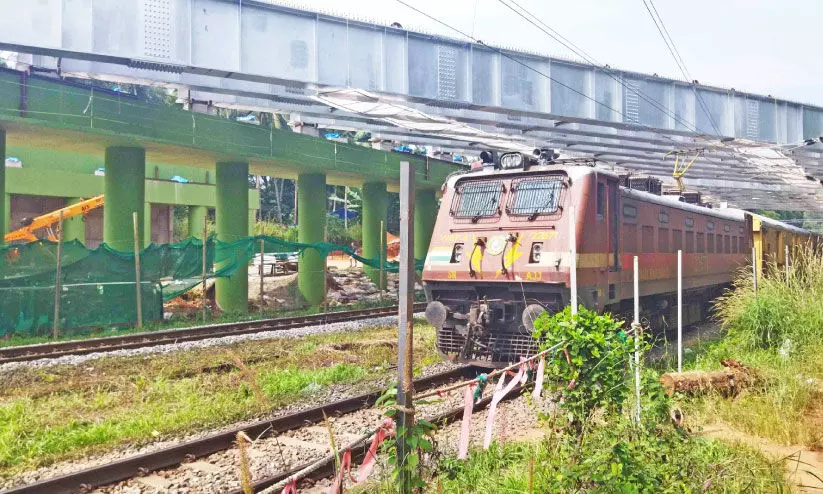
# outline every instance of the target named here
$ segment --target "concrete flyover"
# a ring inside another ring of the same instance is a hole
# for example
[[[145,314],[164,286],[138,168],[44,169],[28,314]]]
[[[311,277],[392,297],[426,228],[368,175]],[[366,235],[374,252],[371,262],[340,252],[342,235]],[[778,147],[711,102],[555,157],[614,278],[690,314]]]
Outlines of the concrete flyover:
[[[0,8],[16,13],[0,21],[0,48],[26,54],[30,65],[70,76],[174,86],[193,103],[229,108],[288,113],[313,126],[370,130],[375,137],[439,146],[442,150],[477,151],[472,139],[455,139],[424,127],[359,111],[364,105],[383,104],[446,119],[530,145],[539,144],[583,156],[595,157],[619,169],[633,170],[671,180],[672,163],[663,159],[668,151],[701,149],[686,178],[698,180],[719,199],[739,207],[778,209],[790,202],[795,209],[820,210],[823,203],[823,141],[823,107],[758,94],[550,57],[536,53],[500,48],[465,39],[457,39],[274,4],[265,0],[163,0],[159,3],[135,0],[89,2],[62,0],[26,2],[0,0]],[[760,159],[751,142],[787,153],[789,160]],[[335,102],[326,96],[342,94]],[[369,92],[353,96],[351,90]],[[752,185],[741,190],[736,183]]]
[[[251,173],[298,180],[300,241],[324,241],[325,221],[325,184],[355,186],[378,184],[385,190],[398,190],[399,162],[410,161],[415,168],[417,193],[431,200],[448,175],[462,167],[452,163],[406,154],[392,153],[320,139],[274,128],[234,122],[217,116],[200,114],[165,105],[153,105],[120,93],[100,90],[3,69],[0,73],[0,127],[3,131],[3,144],[20,149],[47,149],[103,159],[106,170],[103,187],[107,197],[104,209],[104,240],[124,250],[133,250],[132,213],[145,218],[145,204],[152,199],[152,181],[145,182],[147,162],[198,168],[215,176],[217,233],[219,239],[229,241],[248,234],[250,204],[247,177]],[[322,302],[325,292],[325,276],[320,274],[324,262],[309,251],[301,261],[300,290],[306,300],[314,304]],[[247,312],[247,279],[241,275],[217,283],[217,299],[223,309],[232,312]],[[88,190],[98,186],[102,177],[86,176],[76,180],[86,184]],[[0,193],[6,195],[6,167],[0,167]],[[192,209],[193,224],[202,220],[203,209]],[[9,174],[30,172],[24,168],[19,170],[8,169]],[[7,222],[6,200],[0,215]],[[155,187],[175,187],[180,184],[162,183]],[[368,205],[363,216],[375,214]],[[202,227],[191,224],[192,233]],[[87,195],[78,191],[71,197]],[[53,173],[61,173],[58,164]]]

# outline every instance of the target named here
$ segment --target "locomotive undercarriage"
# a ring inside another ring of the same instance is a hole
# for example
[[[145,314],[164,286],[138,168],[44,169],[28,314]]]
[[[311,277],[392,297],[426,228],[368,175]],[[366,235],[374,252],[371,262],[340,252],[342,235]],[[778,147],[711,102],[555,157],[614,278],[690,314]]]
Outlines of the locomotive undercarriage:
[[[490,367],[501,367],[538,352],[538,343],[532,336],[532,331],[524,322],[523,312],[528,311],[525,319],[534,318],[544,311],[551,313],[558,312],[569,300],[569,291],[562,285],[542,284],[538,285],[502,284],[472,284],[441,282],[428,282],[425,287],[429,305],[426,315],[437,331],[437,348],[446,359]],[[641,323],[655,333],[664,333],[677,327],[675,294],[668,293],[641,297]],[[683,296],[683,326],[701,321],[708,316],[712,300],[721,294],[725,285],[686,291]],[[606,312],[612,313],[617,318],[630,322],[633,316],[631,299],[604,307]],[[442,313],[430,302],[441,302]]]
[[[541,284],[533,285],[490,283],[479,283],[468,286],[464,283],[428,282],[425,287],[428,301],[442,303],[442,310],[437,310],[438,306],[430,304],[427,317],[437,330],[437,347],[444,358],[485,366],[503,366],[537,352],[537,343],[532,336],[532,330],[523,324],[523,309],[531,306],[551,313],[560,309],[568,300],[568,290],[562,285]]]

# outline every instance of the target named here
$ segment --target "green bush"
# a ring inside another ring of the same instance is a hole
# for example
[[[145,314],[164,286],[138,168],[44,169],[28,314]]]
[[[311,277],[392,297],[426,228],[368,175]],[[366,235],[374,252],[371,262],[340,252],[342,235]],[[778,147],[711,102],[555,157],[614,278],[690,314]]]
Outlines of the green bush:
[[[297,227],[283,224],[271,221],[256,221],[253,235],[265,235],[274,237],[291,242],[298,242],[298,236]]]
[[[550,378],[545,385],[549,387],[562,387],[563,408],[569,413],[569,421],[579,428],[596,408],[617,409],[624,403],[627,394],[626,377],[628,370],[628,356],[634,349],[633,340],[628,339],[623,331],[623,322],[613,319],[608,315],[600,315],[581,306],[576,316],[571,315],[570,306],[551,316],[545,313],[535,321],[534,337],[541,341],[541,351],[560,344],[560,349],[547,356],[546,373]]]

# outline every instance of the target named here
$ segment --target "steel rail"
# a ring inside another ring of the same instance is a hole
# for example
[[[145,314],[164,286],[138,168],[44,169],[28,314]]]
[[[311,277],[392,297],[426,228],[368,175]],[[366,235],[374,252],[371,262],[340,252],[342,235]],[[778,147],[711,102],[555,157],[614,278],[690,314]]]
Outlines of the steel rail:
[[[298,482],[304,479],[310,479],[316,481],[331,477],[335,474],[336,460],[333,455],[328,455],[318,460],[312,461],[299,466],[289,471],[254,481],[252,487],[254,492],[259,492],[263,489],[273,486],[294,476]],[[342,448],[338,451],[351,450],[353,462],[358,462],[363,459],[370,445],[370,438],[362,438]],[[428,420],[432,423],[446,425],[463,417],[464,407],[457,407]],[[521,391],[531,385],[517,385],[502,401],[507,401],[520,395]],[[474,407],[475,411],[486,408],[492,401],[491,395],[476,402]],[[313,467],[312,471],[306,475],[300,476],[298,474],[309,467]],[[244,494],[241,488],[230,492],[230,494]]]
[[[236,437],[239,432],[244,432],[250,437],[259,437],[279,433],[322,422],[325,416],[337,416],[373,406],[383,391],[377,391],[314,407],[291,414],[261,421],[213,434],[156,451],[144,453],[102,465],[5,490],[2,494],[32,494],[46,492],[53,494],[69,494],[89,491],[96,488],[146,474],[150,472],[177,466],[185,462],[234,447]],[[482,369],[472,366],[463,366],[455,369],[416,380],[414,385],[421,388],[434,388],[457,379],[475,377]]]
[[[389,306],[309,315],[229,323],[147,332],[116,336],[0,348],[0,364],[30,361],[45,358],[54,358],[67,355],[78,355],[155,346],[254,333],[266,331],[278,331],[298,328],[308,325],[327,324],[331,323],[353,321],[396,314],[398,306]],[[425,304],[417,303],[414,310],[424,310]]]

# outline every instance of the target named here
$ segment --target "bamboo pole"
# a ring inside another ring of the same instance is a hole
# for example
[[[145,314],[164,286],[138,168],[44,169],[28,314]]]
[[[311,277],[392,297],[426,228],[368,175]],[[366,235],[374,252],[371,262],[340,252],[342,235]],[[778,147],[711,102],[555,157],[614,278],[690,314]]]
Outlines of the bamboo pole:
[[[264,289],[264,264],[265,242],[262,238],[260,241],[260,281],[259,286],[260,290],[259,301],[259,310],[260,318],[263,319]]]
[[[201,303],[202,317],[205,324],[206,320],[207,304],[207,291],[206,287],[207,265],[207,228],[208,214],[204,218],[202,241],[202,257],[201,276],[202,290]]]
[[[379,251],[378,255],[379,267],[379,278],[378,285],[380,296],[380,300],[382,303],[384,295],[383,293],[384,287],[384,260],[385,250],[384,246],[385,240],[385,224],[384,220],[381,220],[380,225],[380,232]]]
[[[136,289],[137,319],[137,325],[138,329],[142,329],[142,299],[141,288],[140,265],[140,244],[138,218],[138,213],[133,211],[134,250],[135,273]]]
[[[63,231],[63,224],[64,214],[62,210],[59,215],[57,241],[57,257],[56,274],[55,289],[54,304],[53,327],[53,338],[56,339],[59,337],[59,323],[60,313],[61,291],[62,252],[63,246],[63,240],[64,236]]]
[[[785,271],[786,281],[787,285],[789,285],[790,279],[790,254],[789,245],[785,245]]]

